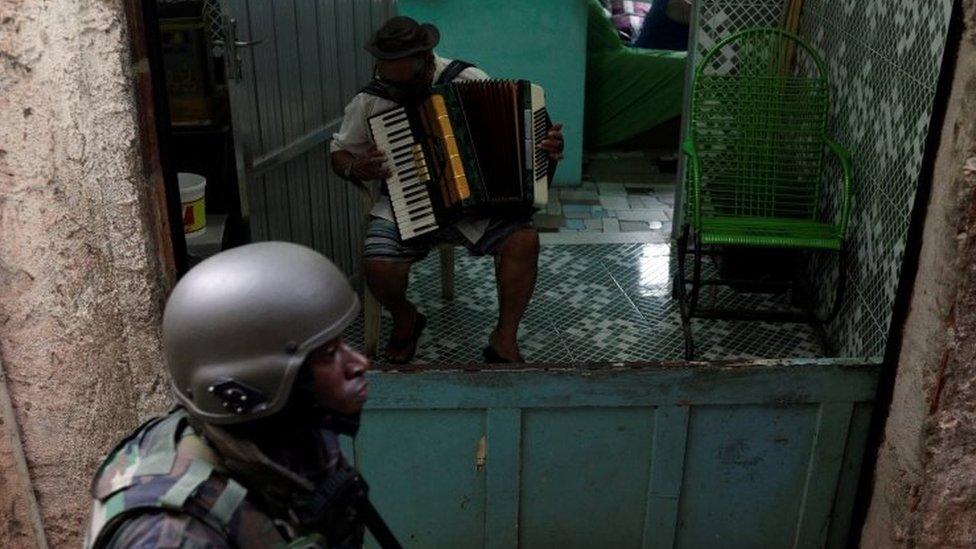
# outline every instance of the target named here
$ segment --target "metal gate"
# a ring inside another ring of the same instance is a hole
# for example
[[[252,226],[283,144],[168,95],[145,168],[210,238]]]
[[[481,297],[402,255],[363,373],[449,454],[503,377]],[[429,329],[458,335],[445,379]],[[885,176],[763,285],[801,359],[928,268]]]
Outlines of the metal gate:
[[[285,240],[308,245],[330,257],[350,276],[358,275],[364,215],[363,198],[356,189],[333,174],[329,166],[327,143],[341,122],[345,104],[371,76],[372,60],[362,47],[373,30],[395,12],[395,0],[223,0],[225,58],[228,76],[242,209],[249,222],[253,240]]]

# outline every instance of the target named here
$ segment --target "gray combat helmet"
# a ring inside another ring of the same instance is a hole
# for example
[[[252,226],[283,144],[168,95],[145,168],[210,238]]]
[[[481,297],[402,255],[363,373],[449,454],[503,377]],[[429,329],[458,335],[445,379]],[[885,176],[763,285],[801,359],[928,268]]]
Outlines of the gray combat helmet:
[[[175,287],[166,305],[163,321],[163,342],[165,357],[177,397],[192,415],[205,422],[220,424],[240,423],[271,415],[281,410],[287,402],[300,367],[308,353],[341,334],[359,312],[359,301],[342,272],[325,257],[305,247],[285,242],[265,242],[238,247],[213,256],[189,271]]]

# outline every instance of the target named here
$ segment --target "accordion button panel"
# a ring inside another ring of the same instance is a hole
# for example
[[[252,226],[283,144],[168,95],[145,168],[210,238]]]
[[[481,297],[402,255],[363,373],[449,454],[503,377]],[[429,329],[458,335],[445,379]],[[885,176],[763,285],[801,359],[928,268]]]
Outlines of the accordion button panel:
[[[532,129],[534,154],[533,159],[533,165],[534,207],[539,208],[546,206],[548,199],[548,172],[549,162],[548,155],[544,150],[534,147],[539,143],[544,140],[551,126],[546,108],[544,89],[533,83],[531,90]]]
[[[400,107],[385,114],[370,118],[370,126],[376,147],[386,155],[390,164],[391,174],[386,181],[396,223],[404,240],[433,231],[438,228],[435,218],[433,205],[427,190],[427,183],[430,178],[422,150],[411,130],[406,111]]]

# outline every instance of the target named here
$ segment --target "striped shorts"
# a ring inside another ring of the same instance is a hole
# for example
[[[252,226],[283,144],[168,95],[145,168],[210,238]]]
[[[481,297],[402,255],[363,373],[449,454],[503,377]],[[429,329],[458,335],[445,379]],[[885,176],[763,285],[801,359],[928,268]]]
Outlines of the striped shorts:
[[[477,242],[472,243],[460,233],[455,226],[444,227],[433,233],[432,237],[423,244],[404,244],[394,222],[371,215],[365,236],[364,259],[371,260],[401,262],[415,262],[425,258],[434,245],[449,244],[466,247],[472,255],[496,255],[498,249],[509,235],[520,229],[533,227],[531,219],[523,218],[492,218],[482,237]]]

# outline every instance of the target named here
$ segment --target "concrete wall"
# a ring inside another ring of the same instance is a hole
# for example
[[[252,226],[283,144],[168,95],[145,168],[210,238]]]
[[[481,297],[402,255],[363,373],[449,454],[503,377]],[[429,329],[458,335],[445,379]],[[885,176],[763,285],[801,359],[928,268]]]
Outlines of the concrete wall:
[[[162,218],[156,205],[160,178],[140,152],[140,127],[146,127],[136,108],[137,82],[146,83],[147,63],[132,57],[123,3],[119,0],[0,0],[0,359],[5,367],[19,432],[42,513],[49,542],[56,547],[78,546],[89,506],[87,489],[96,464],[119,437],[146,416],[167,406],[158,332],[164,293],[173,279],[163,260]],[[0,444],[0,547],[17,547],[29,542],[21,514],[12,514],[9,458],[10,444]],[[8,416],[0,427],[7,433],[15,425]]]
[[[918,275],[904,332],[893,400],[876,469],[874,489],[868,519],[862,534],[862,547],[976,547],[976,335],[976,0],[963,0],[967,28],[961,49],[940,148],[924,232]]]

